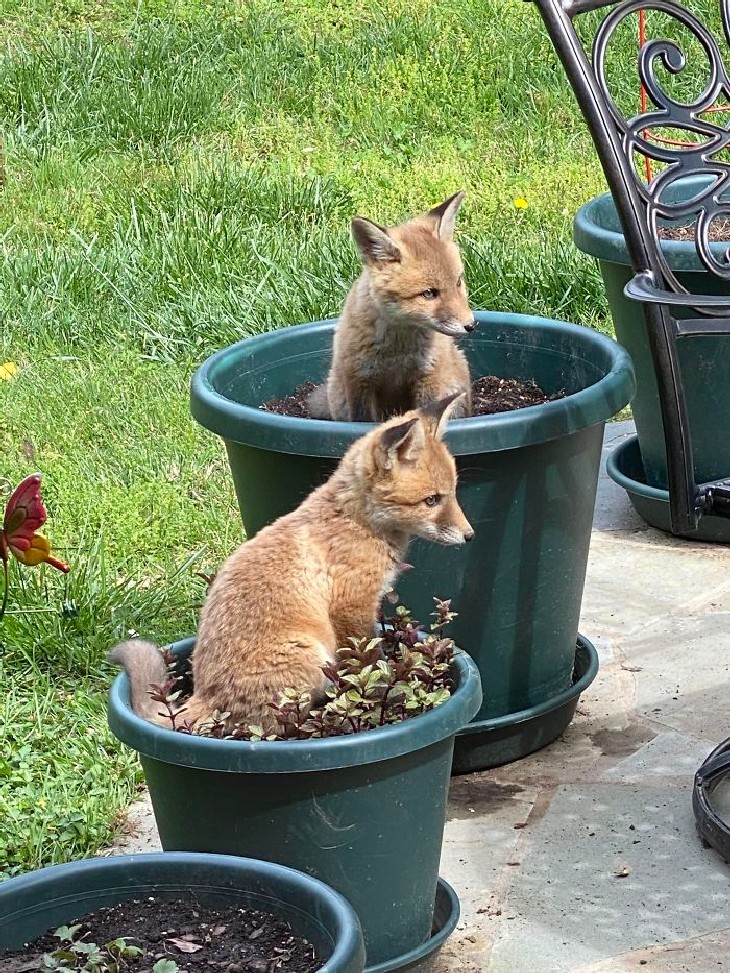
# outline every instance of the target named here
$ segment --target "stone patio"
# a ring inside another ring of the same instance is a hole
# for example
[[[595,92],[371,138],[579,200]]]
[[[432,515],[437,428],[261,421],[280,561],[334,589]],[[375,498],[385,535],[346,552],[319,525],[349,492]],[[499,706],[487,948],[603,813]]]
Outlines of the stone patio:
[[[598,647],[601,663],[599,675],[581,699],[575,721],[558,741],[535,755],[497,770],[453,779],[441,873],[459,893],[462,910],[459,925],[433,964],[433,973],[606,973],[730,970],[730,866],[697,838],[690,802],[693,773],[710,750],[730,733],[730,551],[725,547],[683,542],[648,528],[631,510],[624,493],[603,475],[601,479],[580,629]],[[130,813],[128,835],[112,849],[116,852],[155,851],[159,847],[150,808],[142,801]],[[632,431],[631,423],[616,423],[607,430],[606,451]]]

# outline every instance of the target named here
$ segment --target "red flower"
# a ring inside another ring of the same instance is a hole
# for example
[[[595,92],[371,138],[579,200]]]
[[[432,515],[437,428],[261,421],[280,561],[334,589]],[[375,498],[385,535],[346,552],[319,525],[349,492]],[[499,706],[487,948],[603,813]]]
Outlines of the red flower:
[[[0,558],[7,563],[11,552],[20,563],[31,566],[44,562],[65,573],[69,571],[69,566],[51,554],[50,545],[45,537],[36,532],[45,523],[47,514],[40,494],[41,475],[37,473],[25,478],[12,493],[6,507],[0,538]]]

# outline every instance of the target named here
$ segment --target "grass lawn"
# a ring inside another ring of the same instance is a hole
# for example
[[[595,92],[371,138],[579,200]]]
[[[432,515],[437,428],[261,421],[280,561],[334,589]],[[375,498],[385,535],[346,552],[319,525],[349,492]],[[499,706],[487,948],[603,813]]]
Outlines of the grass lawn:
[[[133,629],[159,641],[193,632],[203,584],[195,572],[211,570],[242,537],[222,447],[188,418],[189,374],[211,351],[243,335],[336,313],[357,267],[347,225],[357,211],[383,222],[396,221],[466,187],[460,234],[474,306],[545,314],[608,329],[597,269],[571,247],[571,219],[576,206],[604,187],[593,151],[533,6],[516,0],[283,0],[138,0],[0,0],[0,114],[5,135],[5,181],[0,194],[0,360],[19,364],[14,379],[0,382],[0,492],[35,468],[43,472],[49,537],[73,569],[67,577],[39,568],[15,574],[0,645],[0,876],[92,853],[113,836],[115,820],[142,783],[137,763],[106,732],[104,695],[112,674],[103,655],[113,641]]]

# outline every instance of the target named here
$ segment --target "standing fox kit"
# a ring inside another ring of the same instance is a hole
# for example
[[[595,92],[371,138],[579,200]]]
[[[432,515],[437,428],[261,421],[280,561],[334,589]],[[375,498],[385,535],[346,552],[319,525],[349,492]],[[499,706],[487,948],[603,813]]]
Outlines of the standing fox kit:
[[[373,634],[382,596],[394,580],[410,538],[416,536],[452,546],[470,540],[474,532],[454,497],[457,479],[455,462],[442,441],[443,429],[459,397],[453,395],[442,401],[392,420],[367,434],[352,445],[331,477],[292,512],[262,530],[231,554],[215,577],[202,610],[197,643],[192,656],[193,696],[182,705],[181,714],[192,723],[206,723],[216,710],[230,713],[229,724],[258,724],[273,730],[270,703],[288,686],[310,691],[313,703],[321,699],[327,684],[321,667],[334,660],[336,651],[350,637]],[[134,640],[118,644],[108,659],[126,668],[130,678],[132,707],[140,716],[153,722],[170,725],[148,693],[151,685],[164,683],[167,672],[160,652],[149,642]]]
[[[386,228],[359,216],[352,220],[352,233],[363,263],[363,271],[349,292],[335,335],[331,368],[326,385],[313,390],[308,404],[313,417],[349,421],[380,421],[458,392],[465,393],[454,415],[470,415],[470,376],[466,357],[453,340],[473,330],[475,322],[469,304],[461,257],[453,238],[457,213],[465,194],[460,191],[439,206],[397,227]]]

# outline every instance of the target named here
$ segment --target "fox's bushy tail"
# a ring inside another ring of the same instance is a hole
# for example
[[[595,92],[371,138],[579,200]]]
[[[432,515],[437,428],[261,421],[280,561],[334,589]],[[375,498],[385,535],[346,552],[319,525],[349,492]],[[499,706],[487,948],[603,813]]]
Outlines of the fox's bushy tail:
[[[158,716],[161,709],[161,704],[151,699],[149,693],[152,686],[164,684],[168,678],[168,672],[161,652],[153,643],[140,639],[132,639],[118,644],[107,655],[107,660],[122,667],[126,670],[130,682],[132,707],[136,714],[144,719],[154,722],[159,722]]]
[[[331,419],[332,417],[328,398],[327,383],[315,387],[309,394],[307,398],[307,405],[311,418],[320,419]]]

